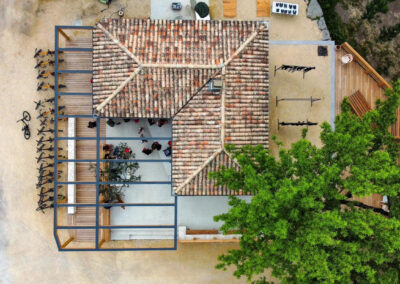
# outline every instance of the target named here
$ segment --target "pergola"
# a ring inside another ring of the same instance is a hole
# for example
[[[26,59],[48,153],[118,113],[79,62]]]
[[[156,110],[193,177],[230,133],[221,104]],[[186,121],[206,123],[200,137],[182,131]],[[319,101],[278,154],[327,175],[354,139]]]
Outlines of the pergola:
[[[101,163],[110,162],[110,160],[101,159],[100,150],[101,142],[107,140],[155,140],[159,141],[164,140],[172,140],[172,137],[105,137],[100,135],[100,129],[101,121],[108,117],[99,117],[92,114],[60,114],[58,111],[59,97],[88,96],[92,96],[92,92],[63,92],[58,89],[58,85],[60,78],[63,74],[92,74],[92,70],[67,70],[59,69],[59,58],[60,52],[92,52],[93,48],[81,47],[59,47],[59,35],[61,34],[67,42],[71,40],[70,36],[64,31],[69,30],[91,31],[93,26],[55,26],[55,87],[54,94],[55,98],[54,103],[55,114],[54,121],[54,136],[54,196],[57,196],[57,190],[60,185],[94,185],[96,188],[96,202],[93,204],[71,203],[61,203],[54,199],[54,235],[57,245],[59,251],[91,251],[148,250],[177,250],[177,197],[172,188],[172,181],[146,181],[126,182],[123,184],[136,184],[157,185],[162,184],[170,186],[174,202],[170,203],[99,203],[99,189],[101,185],[117,185],[122,183],[113,181],[100,181],[100,171]],[[99,218],[99,210],[105,207],[149,207],[153,208],[166,207],[171,207],[174,211],[174,216],[172,224],[162,225],[101,225]],[[110,230],[113,229],[170,229],[174,231],[173,245],[169,247],[124,247],[102,248],[103,242],[99,237],[101,230]],[[57,147],[59,142],[63,141],[67,142],[73,140],[91,140],[96,142],[96,159],[59,159],[57,156]],[[67,118],[91,118],[97,122],[96,137],[80,137],[72,136],[62,137],[57,133],[59,119]],[[94,226],[80,226],[62,225],[58,224],[57,210],[65,208],[91,207],[96,209],[96,217]],[[95,163],[96,181],[60,181],[57,177],[58,166],[63,163]],[[60,230],[95,230],[95,243],[94,247],[69,247],[74,238],[61,241],[59,234]],[[136,159],[134,160],[112,160],[113,163],[133,162],[142,163],[171,163],[171,159]]]

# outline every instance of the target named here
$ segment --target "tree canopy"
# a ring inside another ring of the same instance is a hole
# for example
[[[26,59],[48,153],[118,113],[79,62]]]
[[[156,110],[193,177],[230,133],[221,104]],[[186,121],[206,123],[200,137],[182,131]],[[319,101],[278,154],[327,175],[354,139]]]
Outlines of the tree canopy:
[[[390,206],[390,212],[355,201],[352,197],[368,196],[374,193],[388,196],[397,207],[400,190],[400,168],[397,163],[398,147],[388,129],[395,122],[400,93],[400,79],[385,93],[387,100],[376,102],[376,109],[368,112],[361,119],[352,113],[348,101],[344,100],[341,114],[335,118],[335,130],[326,122],[321,125],[321,147],[316,147],[306,139],[307,132],[304,128],[302,137],[288,149],[284,149],[279,141],[274,140],[279,146],[278,159],[262,146],[246,146],[238,150],[231,146],[227,148],[240,166],[238,170],[231,168],[223,168],[211,175],[218,183],[234,190],[243,190],[253,195],[251,201],[247,202],[235,196],[229,198],[230,211],[214,217],[215,221],[224,221],[221,230],[225,233],[237,229],[242,235],[239,249],[234,249],[219,257],[218,269],[225,269],[230,265],[237,266],[234,274],[238,278],[243,276],[262,284],[267,280],[260,276],[267,268],[271,269],[272,275],[286,283],[381,283],[400,283],[400,220],[396,216],[394,207]]]

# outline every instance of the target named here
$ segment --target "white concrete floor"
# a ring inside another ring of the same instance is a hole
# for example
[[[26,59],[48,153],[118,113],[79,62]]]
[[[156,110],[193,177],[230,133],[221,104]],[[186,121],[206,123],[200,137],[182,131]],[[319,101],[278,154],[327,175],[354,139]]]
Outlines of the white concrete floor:
[[[195,15],[193,10],[191,7],[191,0],[183,0],[179,1],[173,0],[151,0],[151,19],[166,19],[171,20],[178,19],[195,20]],[[183,8],[179,11],[172,10],[171,6],[173,2],[180,2]]]
[[[223,196],[182,196],[178,198],[178,225],[187,227],[191,229],[217,229],[222,225],[213,221],[213,216],[226,212],[229,208],[227,202],[229,197]],[[125,207],[125,209],[114,207],[110,209],[111,211],[111,225],[174,225],[174,207]],[[113,127],[107,125],[106,132],[107,137],[139,137],[138,131],[140,127],[144,127],[144,137],[172,137],[172,126],[171,122],[159,128],[156,124],[150,126],[147,119],[142,119],[136,124],[132,119],[129,123],[122,120],[114,120],[122,123]],[[126,188],[124,200],[127,203],[174,203],[174,198],[171,194],[171,185],[166,184],[164,185],[131,185]],[[167,162],[162,162],[150,163],[142,162],[137,172],[141,177],[141,181],[171,181],[171,163]],[[137,238],[145,238],[160,237],[169,238],[173,237],[173,230],[165,230],[155,229],[150,232],[149,230],[127,229],[116,229],[112,231],[111,239],[116,240],[125,240]],[[141,152],[144,147],[150,148],[153,140],[143,143],[141,141],[129,140],[107,140],[107,143],[117,145],[121,142],[126,142],[131,148],[135,154],[135,159],[165,159],[170,160],[170,157],[166,157],[162,151],[155,151],[148,156]],[[168,147],[168,140],[159,140],[164,149]],[[248,201],[251,197],[242,197]]]

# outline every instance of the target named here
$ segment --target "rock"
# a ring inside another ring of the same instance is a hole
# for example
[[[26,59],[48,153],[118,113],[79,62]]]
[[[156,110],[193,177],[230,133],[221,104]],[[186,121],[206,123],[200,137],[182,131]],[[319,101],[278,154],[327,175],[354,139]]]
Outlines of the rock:
[[[326,30],[327,28],[327,27],[324,17],[321,17],[318,21],[318,26],[320,30]]]
[[[309,5],[308,3],[307,13],[307,17],[313,19],[315,19],[323,16],[323,13],[321,8],[317,0],[310,0]]]
[[[328,30],[326,29],[324,30],[322,30],[322,40],[325,41],[331,40],[330,34]]]

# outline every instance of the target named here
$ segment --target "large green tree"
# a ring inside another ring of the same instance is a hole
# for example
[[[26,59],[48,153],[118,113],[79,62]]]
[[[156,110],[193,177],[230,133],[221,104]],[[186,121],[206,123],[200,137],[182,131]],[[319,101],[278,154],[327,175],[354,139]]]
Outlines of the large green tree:
[[[235,190],[243,190],[254,195],[249,203],[231,195],[229,202],[230,209],[227,213],[214,217],[215,221],[223,221],[222,231],[238,230],[242,235],[239,249],[231,250],[220,256],[217,268],[224,269],[231,264],[237,267],[234,273],[237,278],[244,276],[258,283],[266,282],[265,278],[259,276],[268,268],[272,270],[272,275],[286,283],[373,283],[400,283],[400,218],[394,217],[395,207],[388,212],[353,200],[354,196],[367,196],[376,193],[389,196],[390,200],[397,200],[400,192],[400,168],[397,163],[398,147],[388,129],[394,122],[400,95],[400,79],[391,90],[387,90],[385,102],[377,101],[377,107],[360,118],[351,113],[347,100],[342,103],[342,113],[336,117],[334,131],[328,123],[323,123],[320,138],[323,146],[317,148],[306,139],[306,129],[299,141],[291,145],[290,149],[285,149],[275,140],[279,147],[279,157],[275,158],[261,146],[247,146],[240,149],[228,148],[241,168],[223,168],[211,176],[219,183]]]

